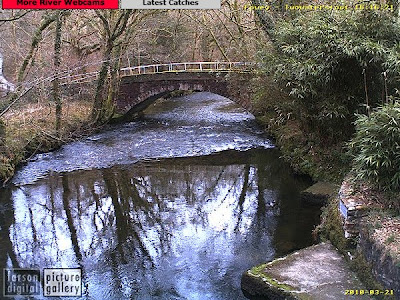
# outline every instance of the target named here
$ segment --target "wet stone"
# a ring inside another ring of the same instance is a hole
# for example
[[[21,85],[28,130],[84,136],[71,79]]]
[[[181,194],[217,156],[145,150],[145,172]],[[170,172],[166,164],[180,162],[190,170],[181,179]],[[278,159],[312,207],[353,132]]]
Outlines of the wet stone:
[[[249,299],[296,299],[319,300],[323,299],[327,300],[348,299],[371,299],[366,295],[345,295],[345,290],[362,291],[366,290],[355,275],[349,268],[345,260],[330,243],[322,243],[295,252],[283,258],[277,259],[271,262],[251,269],[243,274],[242,279],[242,288]]]
[[[301,199],[305,202],[313,204],[326,204],[327,200],[332,196],[337,193],[338,189],[338,186],[331,183],[323,182],[318,182],[316,183],[305,190],[301,192]]]

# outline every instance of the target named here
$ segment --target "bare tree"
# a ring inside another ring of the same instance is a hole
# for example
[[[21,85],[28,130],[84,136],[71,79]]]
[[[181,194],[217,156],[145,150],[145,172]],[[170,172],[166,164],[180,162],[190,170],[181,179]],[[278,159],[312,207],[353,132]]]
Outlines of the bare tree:
[[[103,123],[108,121],[114,112],[113,98],[119,81],[117,77],[121,58],[126,47],[124,47],[125,41],[129,40],[134,31],[137,24],[147,17],[154,14],[154,11],[143,12],[132,10],[120,10],[118,11],[113,10],[109,11],[95,11],[97,16],[100,20],[102,30],[105,41],[105,46],[103,50],[103,62],[100,71],[96,89],[91,117],[91,121],[95,123]],[[105,98],[105,92],[107,83],[107,77],[110,73],[109,88]]]
[[[61,40],[62,33],[63,17],[65,16],[65,12],[66,11],[62,10],[57,12],[56,21],[56,26],[54,46],[54,70],[55,74],[53,82],[53,98],[56,105],[56,134],[58,138],[60,134],[61,119],[62,111],[62,103],[60,94],[59,89],[59,79],[57,75],[59,71],[61,62],[61,50],[62,38]]]

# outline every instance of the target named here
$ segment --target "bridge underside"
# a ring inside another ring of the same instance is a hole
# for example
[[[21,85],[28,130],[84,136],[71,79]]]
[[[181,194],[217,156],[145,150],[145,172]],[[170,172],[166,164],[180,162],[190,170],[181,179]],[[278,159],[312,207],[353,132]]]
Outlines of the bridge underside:
[[[142,111],[159,98],[168,94],[173,91],[179,90],[190,91],[206,91],[218,94],[227,97],[250,110],[250,100],[243,101],[243,97],[238,97],[237,93],[233,92],[229,85],[228,79],[231,73],[212,73],[190,72],[188,73],[173,73],[151,74],[136,76],[128,76],[122,77],[118,96],[116,100],[116,108],[118,113],[125,115]]]

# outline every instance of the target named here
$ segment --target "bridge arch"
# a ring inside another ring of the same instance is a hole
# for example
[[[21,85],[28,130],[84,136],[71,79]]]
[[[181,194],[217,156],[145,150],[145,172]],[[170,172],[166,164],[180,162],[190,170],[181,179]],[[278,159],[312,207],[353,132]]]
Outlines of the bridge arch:
[[[177,90],[190,91],[206,91],[221,95],[230,99],[251,111],[250,94],[248,89],[246,89],[249,78],[249,64],[243,63],[199,62],[201,63],[180,63],[157,65],[153,65],[121,69],[121,79],[119,91],[116,101],[116,109],[119,114],[128,115],[142,111],[159,98]]]
[[[118,113],[123,114],[130,114],[139,112],[145,109],[159,98],[167,95],[174,91],[205,91],[214,93],[231,99],[229,92],[228,85],[224,77],[219,76],[218,78],[212,74],[198,77],[193,74],[187,75],[179,74],[179,76],[168,76],[152,75],[151,78],[143,78],[142,75],[138,83],[138,78],[123,80],[121,84],[118,97],[116,103]],[[236,102],[233,98],[232,100]]]

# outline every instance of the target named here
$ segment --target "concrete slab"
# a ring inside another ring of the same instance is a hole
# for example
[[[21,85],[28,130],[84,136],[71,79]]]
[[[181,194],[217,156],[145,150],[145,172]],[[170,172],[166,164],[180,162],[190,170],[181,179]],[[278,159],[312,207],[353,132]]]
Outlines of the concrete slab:
[[[372,299],[372,296],[366,295],[368,292],[355,275],[349,268],[345,260],[330,243],[322,243],[298,251],[283,258],[277,259],[271,262],[251,269],[243,274],[242,281],[242,288],[246,296],[252,299],[301,299],[314,300],[363,299]],[[351,293],[357,293],[357,295],[348,295]]]
[[[305,190],[301,192],[301,199],[305,202],[322,205],[326,203],[328,199],[329,198],[333,195],[337,194],[339,188],[340,187],[336,185],[331,183],[323,182],[318,182],[316,183]]]

